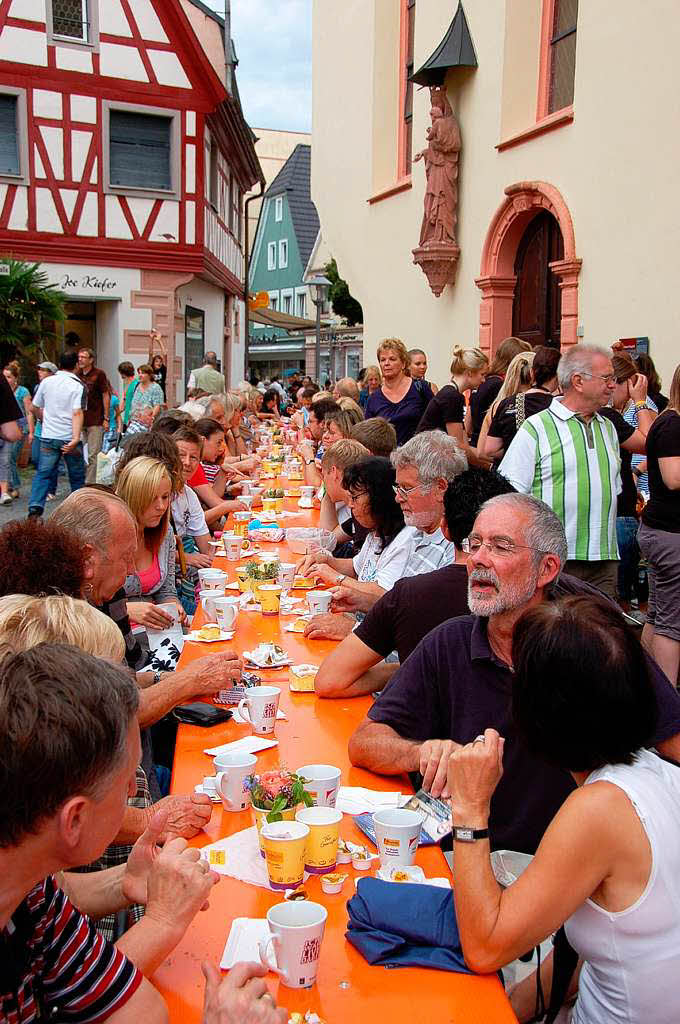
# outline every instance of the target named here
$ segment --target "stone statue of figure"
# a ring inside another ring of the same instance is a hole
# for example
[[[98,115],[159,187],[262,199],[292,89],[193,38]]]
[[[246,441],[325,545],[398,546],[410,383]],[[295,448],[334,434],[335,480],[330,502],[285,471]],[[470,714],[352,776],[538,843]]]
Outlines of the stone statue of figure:
[[[424,202],[424,214],[419,242],[421,246],[429,242],[448,242],[456,245],[455,233],[458,195],[457,185],[459,152],[461,147],[460,133],[457,122],[443,87],[434,87],[430,89],[431,105],[430,115],[432,123],[427,132],[428,147],[414,156],[414,162],[424,158],[427,183]]]

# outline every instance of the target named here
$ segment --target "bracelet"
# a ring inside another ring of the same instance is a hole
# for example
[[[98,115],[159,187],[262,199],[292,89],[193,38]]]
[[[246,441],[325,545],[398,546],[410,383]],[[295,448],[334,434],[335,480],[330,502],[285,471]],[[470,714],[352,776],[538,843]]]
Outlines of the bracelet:
[[[637,410],[646,409],[647,407],[646,401],[640,400],[639,400],[635,402],[635,409]]]

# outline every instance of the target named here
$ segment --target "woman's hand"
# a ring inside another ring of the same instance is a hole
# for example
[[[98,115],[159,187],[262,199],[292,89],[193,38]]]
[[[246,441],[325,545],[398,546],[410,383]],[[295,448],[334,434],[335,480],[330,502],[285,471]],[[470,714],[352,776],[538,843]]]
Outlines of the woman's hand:
[[[487,820],[491,798],[503,774],[502,760],[504,740],[495,729],[486,729],[483,737],[461,747],[450,755],[448,769],[448,783],[447,788],[451,799],[452,813],[454,823],[474,825],[480,820]]]
[[[159,630],[163,630],[169,628],[174,621],[173,617],[161,608],[155,605],[151,602],[141,601],[128,602],[128,614],[133,621],[148,628]]]
[[[322,549],[306,554],[296,565],[296,573],[302,575],[306,575],[311,568],[320,564],[327,563],[331,556],[331,553]]]
[[[327,584],[336,584],[339,573],[329,565],[322,562],[314,562],[309,568],[305,574],[312,578]]]
[[[209,568],[212,563],[212,556],[207,554],[195,553],[187,553],[185,557],[187,565],[199,568]]]

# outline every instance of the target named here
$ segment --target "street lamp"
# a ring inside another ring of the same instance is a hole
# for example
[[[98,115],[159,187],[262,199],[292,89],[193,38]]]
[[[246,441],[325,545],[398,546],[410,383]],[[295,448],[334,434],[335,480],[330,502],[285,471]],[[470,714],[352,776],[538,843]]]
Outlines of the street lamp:
[[[311,297],[316,309],[316,339],[315,350],[316,376],[320,387],[321,386],[320,369],[321,325],[321,310],[326,301],[331,282],[324,276],[319,276],[308,279],[307,283],[310,289]]]

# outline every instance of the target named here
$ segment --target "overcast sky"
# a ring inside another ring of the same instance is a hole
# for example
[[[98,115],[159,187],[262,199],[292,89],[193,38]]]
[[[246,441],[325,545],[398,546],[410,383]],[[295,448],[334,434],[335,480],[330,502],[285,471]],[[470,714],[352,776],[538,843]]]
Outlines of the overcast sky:
[[[238,59],[237,80],[246,118],[251,127],[311,132],[312,83],[311,76],[311,0],[231,0],[232,33]],[[220,14],[224,14],[224,0],[202,0]]]

